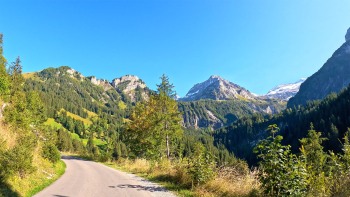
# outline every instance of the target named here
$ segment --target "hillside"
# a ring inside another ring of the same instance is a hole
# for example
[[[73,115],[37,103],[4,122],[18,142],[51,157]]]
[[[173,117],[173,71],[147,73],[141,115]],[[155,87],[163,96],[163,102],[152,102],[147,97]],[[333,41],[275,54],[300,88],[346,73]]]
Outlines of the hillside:
[[[285,144],[290,144],[293,150],[297,151],[300,145],[299,140],[307,135],[307,132],[310,128],[310,123],[313,123],[315,130],[322,132],[322,137],[329,138],[324,143],[325,149],[340,152],[342,144],[342,137],[350,126],[350,86],[337,95],[333,94],[329,95],[327,98],[321,101],[310,102],[305,106],[286,110],[269,118],[263,117],[260,115],[256,115],[250,118],[243,118],[228,127],[217,130],[214,136],[215,142],[218,144],[223,144],[238,157],[246,159],[252,163],[256,163],[256,156],[253,154],[252,149],[257,143],[260,140],[267,136],[266,128],[270,125],[277,124],[280,129],[279,134],[283,135]]]
[[[207,100],[203,100],[187,102],[179,102],[179,109],[183,114],[183,123],[185,127],[200,128],[208,128],[217,129],[229,125],[240,118],[247,116],[250,116],[256,113],[260,113],[266,115],[271,115],[279,112],[284,109],[285,103],[281,101],[271,99],[263,100],[253,100],[234,99],[225,101]]]
[[[300,86],[300,90],[294,97],[290,99],[288,103],[288,107],[291,107],[299,105],[305,105],[308,101],[322,99],[332,92],[336,93],[340,92],[343,88],[348,86],[350,82],[350,41],[349,37],[350,31],[348,30],[345,37],[346,41],[340,48],[336,50],[333,54],[321,68],[314,74],[310,77]]]

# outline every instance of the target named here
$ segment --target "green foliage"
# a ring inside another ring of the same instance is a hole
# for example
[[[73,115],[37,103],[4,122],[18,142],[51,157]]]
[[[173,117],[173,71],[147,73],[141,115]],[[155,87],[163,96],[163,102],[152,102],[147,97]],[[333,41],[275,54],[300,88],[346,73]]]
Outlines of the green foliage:
[[[297,157],[296,155],[292,154],[290,150],[290,146],[286,146],[280,145],[283,137],[278,135],[279,136],[273,137],[273,136],[261,141],[256,147],[255,150],[261,160],[259,164],[260,170],[261,170],[259,178],[262,184],[265,194],[269,196],[305,196],[307,184],[306,179],[306,171],[302,163]],[[273,135],[278,129],[277,125],[272,125],[267,129],[271,130]]]
[[[345,135],[345,142],[343,146],[344,154],[336,154],[331,151],[327,153],[323,151],[322,143],[327,138],[322,138],[320,132],[316,132],[311,123],[311,127],[306,138],[301,139],[301,154],[297,156],[291,153],[289,145],[285,146],[281,144],[282,140],[282,136],[270,137],[262,141],[256,146],[255,151],[261,160],[259,164],[260,170],[259,178],[262,184],[265,194],[269,196],[349,196],[350,192],[348,188],[350,185],[348,156],[349,152],[349,145],[348,134]],[[274,125],[270,128],[276,128]]]
[[[188,172],[191,175],[193,184],[197,185],[205,183],[211,180],[215,177],[216,173],[215,170],[216,164],[215,164],[213,156],[209,153],[201,143],[196,143],[194,152],[193,156],[189,158]]]
[[[127,127],[123,134],[126,141],[129,145],[129,147],[136,157],[143,157],[157,159],[161,158],[165,156],[168,158],[178,152],[172,147],[176,147],[177,139],[181,138],[183,133],[180,125],[181,118],[176,101],[171,98],[162,90],[161,90],[159,95],[152,95],[148,101],[137,103],[130,117],[131,122],[128,122]],[[162,86],[167,86],[168,81],[162,81]]]
[[[6,72],[6,64],[7,62],[4,56],[3,55],[3,36],[0,32],[0,96],[4,96],[9,94],[10,90],[10,83],[9,78]]]
[[[42,148],[42,156],[47,159],[53,163],[57,163],[60,159],[60,153],[55,145],[51,143],[45,143]]]
[[[12,175],[17,175],[22,178],[24,178],[26,174],[31,172],[35,170],[32,164],[34,147],[36,146],[36,142],[34,137],[31,133],[27,135],[23,135],[19,137],[15,146],[13,149],[8,150],[2,154],[2,156],[0,160],[2,168],[4,169],[5,174],[2,174],[2,180],[4,180],[8,177]]]
[[[329,140],[323,142],[324,150],[332,150],[336,153],[340,153],[342,150],[342,138],[350,125],[350,121],[348,109],[350,105],[350,87],[345,89],[337,95],[336,94],[332,94],[322,101],[309,102],[306,106],[287,109],[281,113],[270,117],[259,115],[255,115],[252,117],[241,118],[229,127],[223,128],[218,130],[214,133],[215,143],[222,144],[231,152],[233,152],[237,157],[246,159],[251,165],[256,163],[257,161],[252,153],[252,146],[251,142],[257,141],[267,137],[268,133],[266,129],[269,125],[276,124],[280,127],[280,131],[277,133],[284,137],[283,143],[291,145],[292,151],[295,152],[299,151],[299,139],[305,138],[311,122],[313,123],[315,130],[322,132],[322,136],[327,137]]]
[[[328,156],[323,150],[322,142],[326,139],[321,137],[321,133],[315,131],[313,125],[311,124],[309,132],[307,137],[300,140],[301,144],[301,148],[300,150],[302,155],[305,159],[305,166],[307,171],[308,177],[308,193],[314,196],[319,196],[326,195],[330,192],[329,189],[327,181],[327,170],[326,168]]]
[[[57,130],[57,140],[56,145],[59,150],[62,151],[68,152],[73,151],[73,147],[71,135],[66,131],[64,129],[61,129]]]

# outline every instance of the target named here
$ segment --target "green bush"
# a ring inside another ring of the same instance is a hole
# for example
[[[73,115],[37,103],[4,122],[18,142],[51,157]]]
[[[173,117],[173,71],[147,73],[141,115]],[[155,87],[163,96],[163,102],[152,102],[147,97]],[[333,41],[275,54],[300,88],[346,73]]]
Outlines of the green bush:
[[[261,141],[256,147],[255,150],[261,160],[259,164],[260,169],[260,173],[259,178],[261,182],[264,192],[268,196],[305,196],[307,191],[307,176],[305,167],[302,161],[296,155],[292,154],[290,150],[290,146],[283,146],[281,142],[283,138],[282,136],[278,136],[274,137],[274,135],[278,129],[276,125],[275,127],[269,127],[273,135],[266,139]]]
[[[60,153],[56,146],[50,143],[46,143],[42,148],[42,156],[47,159],[53,163],[55,163],[59,161],[60,159]]]
[[[192,178],[192,180],[193,184],[198,185],[205,183],[215,178],[216,173],[215,172],[216,166],[214,160],[214,159],[201,143],[197,143],[195,146],[194,155],[190,158],[188,171]]]

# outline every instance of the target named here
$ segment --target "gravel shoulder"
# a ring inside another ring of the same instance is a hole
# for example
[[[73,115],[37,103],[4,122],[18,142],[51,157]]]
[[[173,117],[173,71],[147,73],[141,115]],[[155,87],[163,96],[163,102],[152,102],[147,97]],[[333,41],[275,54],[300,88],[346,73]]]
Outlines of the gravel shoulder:
[[[73,157],[65,156],[61,159],[67,164],[66,173],[51,185],[39,193],[34,196],[37,197],[46,197],[50,196],[59,197],[113,197],[117,196],[128,197],[174,197],[176,196],[157,184],[153,183],[135,175],[119,171],[99,163],[88,161]]]

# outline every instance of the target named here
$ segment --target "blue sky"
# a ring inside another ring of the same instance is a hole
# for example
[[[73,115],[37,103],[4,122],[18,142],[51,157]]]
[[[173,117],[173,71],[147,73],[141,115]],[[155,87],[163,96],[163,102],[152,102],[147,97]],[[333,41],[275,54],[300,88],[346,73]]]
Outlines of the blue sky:
[[[167,74],[179,95],[183,97],[194,84],[206,80],[212,75],[219,75],[246,88],[252,92],[262,94],[277,85],[296,81],[301,78],[310,76],[319,69],[338,47],[345,41],[344,36],[350,25],[350,1],[346,0],[331,1],[327,0],[239,0],[87,0],[38,0],[34,1],[2,0],[0,12],[0,30],[4,35],[4,53],[9,62],[14,61],[17,56],[21,57],[25,72],[37,71],[49,67],[68,65],[79,71],[86,76],[92,75],[109,80],[127,74],[134,74],[143,79],[149,87],[154,88],[163,73]]]

